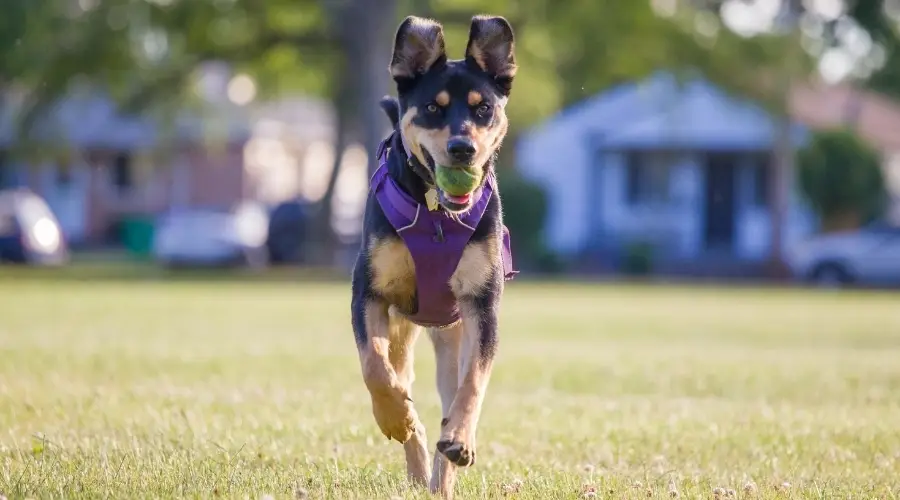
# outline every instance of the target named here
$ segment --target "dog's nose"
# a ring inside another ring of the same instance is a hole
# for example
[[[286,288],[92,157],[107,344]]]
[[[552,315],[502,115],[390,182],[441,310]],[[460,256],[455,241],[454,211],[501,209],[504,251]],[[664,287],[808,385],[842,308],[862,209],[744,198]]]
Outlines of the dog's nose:
[[[447,150],[452,159],[458,162],[470,162],[475,155],[476,148],[473,142],[469,139],[465,137],[455,137],[448,140]]]

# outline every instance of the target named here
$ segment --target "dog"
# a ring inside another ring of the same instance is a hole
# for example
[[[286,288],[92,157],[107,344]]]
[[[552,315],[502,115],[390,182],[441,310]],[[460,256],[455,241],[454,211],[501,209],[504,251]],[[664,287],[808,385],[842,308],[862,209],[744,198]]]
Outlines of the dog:
[[[411,16],[402,21],[396,33],[389,70],[396,84],[397,98],[387,96],[379,102],[395,130],[378,147],[379,167],[372,177],[363,222],[361,247],[352,272],[351,320],[362,370],[376,423],[386,437],[404,444],[409,479],[451,499],[458,467],[472,466],[476,459],[476,431],[498,344],[498,314],[505,283],[515,275],[494,168],[496,155],[508,130],[506,108],[517,67],[514,52],[514,33],[507,19],[497,16],[473,16],[464,59],[451,60],[447,57],[442,26],[434,20]],[[442,406],[441,430],[431,468],[425,430],[410,397],[414,378],[413,346],[423,329],[427,329],[436,353],[437,386]],[[444,193],[436,181],[436,167],[462,168],[481,176],[475,189],[464,195]]]

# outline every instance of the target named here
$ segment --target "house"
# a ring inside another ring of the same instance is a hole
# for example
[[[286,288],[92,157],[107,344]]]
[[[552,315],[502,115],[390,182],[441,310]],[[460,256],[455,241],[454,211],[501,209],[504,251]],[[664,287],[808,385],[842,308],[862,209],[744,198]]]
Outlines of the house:
[[[243,107],[222,103],[179,113],[172,122],[156,118],[151,112],[138,115],[122,115],[108,95],[89,89],[80,89],[60,100],[39,122],[37,140],[47,147],[39,157],[13,159],[8,153],[15,141],[15,106],[6,106],[0,116],[0,187],[27,186],[44,196],[56,214],[69,241],[77,243],[104,243],[123,218],[131,216],[152,216],[176,207],[230,207],[242,200],[266,198],[260,194],[273,175],[266,161],[247,162],[247,148],[256,141],[290,136],[296,151],[316,141],[330,141],[332,133],[331,107],[319,100],[295,98]],[[280,126],[274,133],[272,124]]]
[[[720,264],[751,267],[765,262],[770,252],[771,208],[767,192],[773,165],[771,154],[777,123],[760,106],[731,96],[702,79],[680,82],[667,73],[658,73],[641,82],[625,84],[576,104],[523,135],[516,144],[517,167],[524,176],[545,186],[549,199],[546,239],[551,250],[569,257],[591,256],[610,263],[637,243],[652,245],[658,267],[681,270],[699,270]],[[785,248],[816,230],[817,220],[796,189],[792,187],[784,229]],[[796,147],[808,139],[807,127],[794,122],[791,139]]]

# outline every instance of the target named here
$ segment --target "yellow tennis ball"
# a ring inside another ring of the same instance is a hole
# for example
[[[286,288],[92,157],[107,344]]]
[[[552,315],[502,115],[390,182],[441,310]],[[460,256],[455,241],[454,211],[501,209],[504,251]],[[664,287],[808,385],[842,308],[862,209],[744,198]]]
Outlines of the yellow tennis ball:
[[[470,193],[476,189],[480,181],[480,171],[472,168],[448,167],[436,165],[436,181],[439,188],[443,191],[453,196],[462,196]]]

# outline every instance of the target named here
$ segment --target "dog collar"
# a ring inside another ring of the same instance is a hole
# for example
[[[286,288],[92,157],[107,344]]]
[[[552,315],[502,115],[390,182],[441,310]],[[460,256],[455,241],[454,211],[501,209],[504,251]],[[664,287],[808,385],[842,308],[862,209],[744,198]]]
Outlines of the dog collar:
[[[410,167],[422,180],[428,188],[425,194],[426,204],[429,211],[436,211],[440,209],[439,204],[439,198],[433,173],[426,166],[421,163],[417,157],[413,155],[402,132],[398,132],[401,144],[407,157],[407,163]]]

